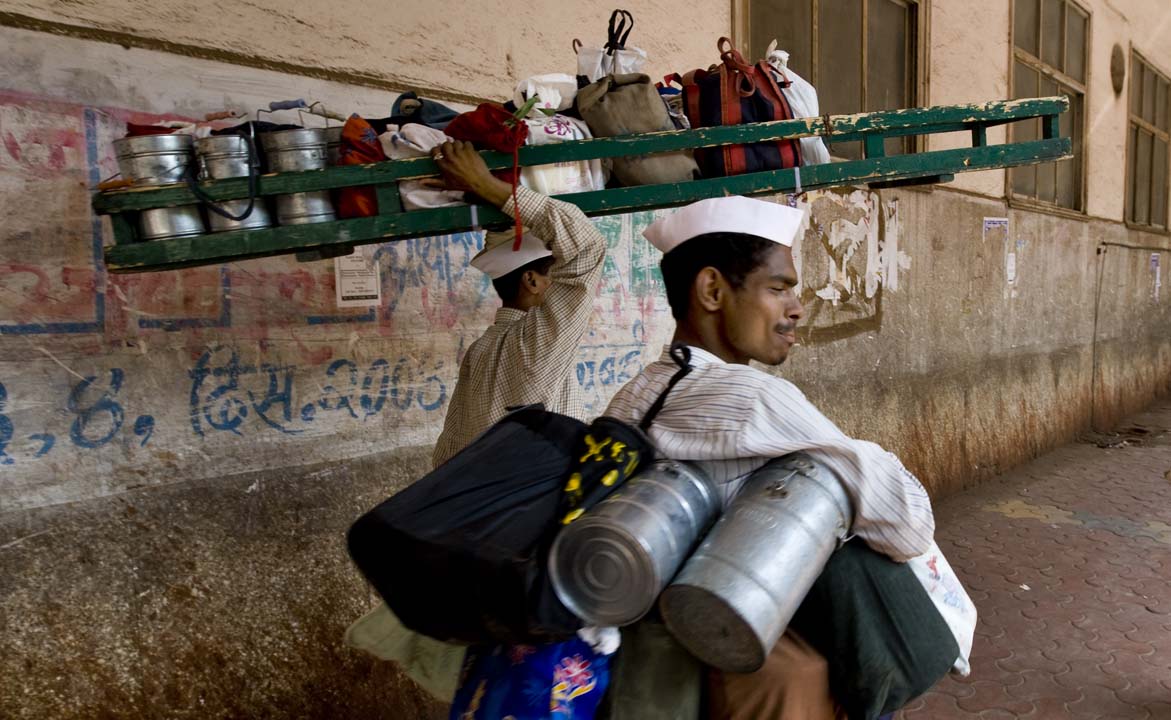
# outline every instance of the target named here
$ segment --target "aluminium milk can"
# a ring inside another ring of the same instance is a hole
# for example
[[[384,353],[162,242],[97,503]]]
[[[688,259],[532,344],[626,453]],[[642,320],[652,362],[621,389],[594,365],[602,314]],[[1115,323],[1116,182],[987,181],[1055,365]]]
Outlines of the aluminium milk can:
[[[829,469],[801,452],[771,461],[750,475],[742,490],[660,598],[660,609],[665,622],[678,641],[704,663],[729,672],[746,673],[760,668],[839,543],[846,536],[852,517],[850,502],[843,487]]]
[[[627,625],[639,619],[653,607],[656,598],[718,515],[722,499],[713,483],[696,467],[675,461],[659,460],[627,482],[624,486],[559,532],[550,551],[549,568],[553,588],[565,606],[590,625],[604,626]]]

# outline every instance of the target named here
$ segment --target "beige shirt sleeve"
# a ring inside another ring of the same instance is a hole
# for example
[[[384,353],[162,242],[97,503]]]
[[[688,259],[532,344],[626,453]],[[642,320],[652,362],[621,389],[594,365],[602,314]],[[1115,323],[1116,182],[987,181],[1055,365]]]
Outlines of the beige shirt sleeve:
[[[588,326],[593,309],[593,297],[603,269],[606,239],[576,206],[549,198],[521,186],[517,190],[517,203],[524,228],[548,243],[555,259],[550,274],[552,283],[546,292],[544,305],[529,311],[506,340],[505,351],[511,355],[505,362],[521,362],[528,373],[551,378],[562,379],[576,358],[577,347]],[[504,214],[513,215],[515,207],[511,198],[503,207]]]

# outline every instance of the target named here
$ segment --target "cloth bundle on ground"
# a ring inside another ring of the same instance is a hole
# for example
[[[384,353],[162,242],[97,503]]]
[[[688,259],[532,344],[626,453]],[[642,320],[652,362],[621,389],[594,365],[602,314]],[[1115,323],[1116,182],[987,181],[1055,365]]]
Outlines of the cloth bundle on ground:
[[[640,430],[606,418],[588,426],[577,420],[532,406],[510,413],[445,464],[359,518],[348,532],[348,547],[356,564],[405,627],[438,640],[490,644],[528,644],[562,642],[573,636],[582,624],[557,598],[547,575],[547,553],[556,529],[570,513],[602,499],[653,459],[653,446]],[[608,440],[610,448],[622,444],[624,453],[595,455],[588,449]]]
[[[778,83],[776,70],[763,61],[750,66],[727,38],[718,40],[721,63],[716,71],[695,70],[683,76],[684,107],[692,127],[697,128],[792,119],[794,114],[782,89],[789,84],[782,76]],[[794,167],[801,165],[800,145],[796,139],[697,149],[696,158],[704,177],[717,177]]]
[[[640,133],[674,130],[675,125],[659,92],[646,75],[640,74],[607,75],[578,91],[577,103],[580,114],[596,136],[609,137]],[[677,151],[638,156],[613,158],[612,163],[613,174],[619,183],[626,186],[682,182],[694,179],[699,170],[690,151]]]

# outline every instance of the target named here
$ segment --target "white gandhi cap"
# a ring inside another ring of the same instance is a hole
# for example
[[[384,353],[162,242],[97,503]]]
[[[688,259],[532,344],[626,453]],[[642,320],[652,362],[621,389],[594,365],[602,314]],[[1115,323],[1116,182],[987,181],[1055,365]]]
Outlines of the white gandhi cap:
[[[504,232],[490,232],[485,235],[484,249],[471,259],[470,264],[494,280],[498,279],[519,268],[537,259],[549,257],[553,254],[540,239],[528,232],[524,232],[520,248],[514,252],[515,229]]]
[[[755,236],[791,247],[802,222],[804,212],[786,205],[738,196],[729,196],[698,201],[654,222],[642,234],[655,247],[665,254],[690,239],[710,233],[737,233]]]

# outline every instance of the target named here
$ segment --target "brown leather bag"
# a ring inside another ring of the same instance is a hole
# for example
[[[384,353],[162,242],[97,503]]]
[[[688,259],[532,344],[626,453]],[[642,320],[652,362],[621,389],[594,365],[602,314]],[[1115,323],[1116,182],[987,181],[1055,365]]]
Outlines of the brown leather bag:
[[[675,130],[674,125],[656,87],[645,73],[607,76],[579,90],[576,100],[579,113],[595,137],[610,137],[640,133]],[[698,175],[698,167],[690,151],[675,151],[613,159],[613,175],[620,184],[626,186],[674,183],[692,180]]]

